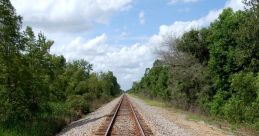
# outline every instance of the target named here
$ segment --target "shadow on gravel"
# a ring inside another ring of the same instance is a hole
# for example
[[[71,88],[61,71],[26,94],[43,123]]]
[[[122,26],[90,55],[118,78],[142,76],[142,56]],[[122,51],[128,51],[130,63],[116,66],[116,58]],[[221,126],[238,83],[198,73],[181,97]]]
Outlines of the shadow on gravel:
[[[64,128],[57,136],[63,135],[65,133],[69,131],[74,128],[79,127],[83,125],[87,124],[91,122],[93,122],[104,117],[111,116],[109,115],[105,115],[97,118],[89,119],[85,118],[87,119],[81,119],[77,121],[73,122]]]

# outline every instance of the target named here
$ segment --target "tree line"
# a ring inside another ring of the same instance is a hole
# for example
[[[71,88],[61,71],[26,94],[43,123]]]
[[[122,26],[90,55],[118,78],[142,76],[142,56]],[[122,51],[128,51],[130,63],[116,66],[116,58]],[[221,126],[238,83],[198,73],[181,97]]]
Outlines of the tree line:
[[[112,72],[93,72],[93,65],[85,60],[80,60],[68,61],[62,56],[52,55],[49,51],[54,42],[46,38],[43,33],[35,34],[30,26],[22,31],[22,17],[16,14],[16,11],[9,0],[0,0],[0,87],[0,135],[20,135],[24,136],[29,135],[53,135],[68,123],[95,109],[112,98],[120,94],[121,90],[116,78]]]
[[[163,43],[167,48],[160,52],[160,59],[155,61],[152,68],[148,68],[142,78],[139,82],[134,82],[132,87],[129,92],[153,98],[158,98],[170,103],[176,107],[217,117],[223,118],[232,123],[239,124],[239,123],[248,124],[259,131],[259,18],[259,4],[258,0],[244,1],[245,5],[245,11],[234,11],[230,8],[225,9],[214,22],[207,27],[200,29],[194,29],[184,33],[181,37],[168,36]]]

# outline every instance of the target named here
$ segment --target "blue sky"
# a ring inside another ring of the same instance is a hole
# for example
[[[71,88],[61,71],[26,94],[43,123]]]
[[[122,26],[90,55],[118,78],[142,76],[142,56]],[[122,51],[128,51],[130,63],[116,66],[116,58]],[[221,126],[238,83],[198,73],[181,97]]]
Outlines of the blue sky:
[[[174,4],[169,4],[169,0],[137,0],[133,2],[132,7],[128,10],[124,12],[120,12],[116,13],[112,16],[109,25],[98,25],[93,32],[91,36],[99,35],[105,32],[109,35],[114,35],[114,37],[119,36],[122,32],[126,32],[129,36],[134,38],[120,40],[121,39],[114,39],[120,41],[120,43],[127,44],[132,44],[140,41],[135,37],[147,37],[151,36],[159,31],[160,24],[169,25],[176,21],[187,21],[196,19],[205,16],[209,11],[222,8],[225,4],[226,0],[218,0],[214,1],[208,0],[201,0],[196,2],[186,3],[181,2]],[[138,17],[140,12],[143,12],[145,16],[145,24],[140,24]],[[115,42],[111,38],[109,42]]]
[[[51,49],[51,53],[65,56],[67,60],[84,59],[93,64],[96,71],[105,71],[112,70],[116,76],[123,90],[129,89],[134,81],[139,80],[143,75],[146,68],[152,66],[153,61],[159,57],[156,52],[162,45],[163,38],[168,35],[181,36],[182,33],[193,28],[198,29],[202,27],[206,27],[211,22],[217,18],[224,8],[230,7],[237,11],[243,7],[241,0],[152,0],[11,0],[18,13],[23,17],[24,26],[31,25],[36,32],[42,32],[50,39],[54,40],[55,44]]]

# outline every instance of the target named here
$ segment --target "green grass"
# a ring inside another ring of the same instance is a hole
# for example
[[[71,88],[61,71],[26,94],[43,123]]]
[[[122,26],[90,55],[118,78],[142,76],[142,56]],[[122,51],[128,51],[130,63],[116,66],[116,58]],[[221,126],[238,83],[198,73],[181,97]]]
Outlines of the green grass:
[[[162,107],[169,107],[169,105],[164,102],[158,100],[150,99],[146,97],[136,95],[132,94],[128,94],[131,96],[142,100],[147,104],[151,106]]]
[[[214,118],[207,116],[187,111],[177,108],[176,108],[172,105],[168,103],[164,102],[160,100],[152,99],[142,96],[134,95],[135,94],[130,94],[130,96],[143,100],[145,103],[151,106],[160,107],[160,108],[164,108],[170,111],[175,112],[179,114],[184,114],[187,120],[196,121],[196,122],[203,121],[210,124],[213,124],[217,122]],[[220,121],[222,121],[221,119]]]

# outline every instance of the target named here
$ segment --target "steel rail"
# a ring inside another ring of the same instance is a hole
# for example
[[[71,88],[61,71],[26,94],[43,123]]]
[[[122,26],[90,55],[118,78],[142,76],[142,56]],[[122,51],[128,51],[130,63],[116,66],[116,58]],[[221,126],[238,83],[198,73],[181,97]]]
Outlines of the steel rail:
[[[108,128],[107,128],[104,136],[108,136],[111,130],[114,123],[116,117],[120,108],[121,104],[123,100],[123,98],[124,100],[126,96],[124,95],[123,95],[120,101],[118,106],[117,107],[115,112],[110,123],[109,124]],[[141,126],[139,122],[139,119],[138,119],[131,103],[129,99],[127,98],[128,101],[130,106],[130,110],[131,110],[134,116],[134,119],[138,127],[138,129],[139,129],[142,136],[146,136],[144,132],[142,127]]]
[[[125,96],[123,95],[120,101],[118,106],[117,107],[115,112],[109,125],[106,131],[104,136],[108,136],[109,133],[111,129],[117,115],[119,109],[121,105],[122,101]]]
[[[141,126],[139,122],[139,119],[137,117],[132,105],[129,99],[128,99],[130,107],[134,115],[135,120],[140,131],[142,136],[145,136],[145,134],[142,127]]]

